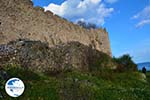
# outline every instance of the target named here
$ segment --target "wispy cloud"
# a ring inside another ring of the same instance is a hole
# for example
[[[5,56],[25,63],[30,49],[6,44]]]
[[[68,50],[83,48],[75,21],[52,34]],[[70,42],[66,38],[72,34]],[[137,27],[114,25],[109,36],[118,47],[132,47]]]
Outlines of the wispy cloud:
[[[132,17],[132,19],[136,19],[140,21],[136,24],[136,27],[141,27],[147,24],[150,24],[150,6],[146,6],[143,10]]]
[[[105,4],[101,1],[103,0],[66,0],[68,1],[64,1],[61,5],[54,4],[52,3],[45,7],[44,6],[45,10],[45,11],[49,10],[53,12],[53,13],[58,15],[67,19],[76,22],[74,21],[80,20],[82,20],[80,19],[87,21],[85,22],[90,22],[94,23],[98,25],[103,25],[105,22],[105,18],[109,17],[112,13],[114,10],[114,8],[107,8]]]
[[[137,28],[140,27],[141,27],[147,24],[150,24],[150,19],[148,20],[143,20],[139,22],[136,26]]]
[[[117,2],[119,0],[105,0],[105,2],[112,4],[113,3]]]

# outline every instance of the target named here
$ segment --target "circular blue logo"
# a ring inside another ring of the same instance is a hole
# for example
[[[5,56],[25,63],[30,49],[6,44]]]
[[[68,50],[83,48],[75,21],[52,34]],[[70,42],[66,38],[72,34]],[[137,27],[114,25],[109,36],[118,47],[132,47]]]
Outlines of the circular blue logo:
[[[18,97],[22,95],[24,91],[25,87],[23,82],[21,82],[23,81],[18,78],[12,78],[8,80],[5,85],[5,89],[8,95],[12,97]]]

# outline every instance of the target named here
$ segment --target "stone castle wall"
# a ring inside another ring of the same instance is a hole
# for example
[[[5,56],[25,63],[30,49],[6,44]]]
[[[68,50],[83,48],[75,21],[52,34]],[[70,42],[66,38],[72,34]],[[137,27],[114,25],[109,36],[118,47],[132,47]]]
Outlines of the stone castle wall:
[[[39,7],[33,7],[32,1],[28,0],[0,0],[0,44],[8,43],[10,41],[22,38],[25,38],[33,40],[40,40],[43,42],[47,42],[49,45],[51,47],[58,44],[62,43],[66,43],[72,41],[77,41],[85,45],[90,46],[95,49],[111,55],[111,52],[109,39],[108,34],[106,30],[101,28],[99,29],[95,29],[87,30],[64,19],[55,15],[51,12],[50,11],[44,12],[44,9]]]

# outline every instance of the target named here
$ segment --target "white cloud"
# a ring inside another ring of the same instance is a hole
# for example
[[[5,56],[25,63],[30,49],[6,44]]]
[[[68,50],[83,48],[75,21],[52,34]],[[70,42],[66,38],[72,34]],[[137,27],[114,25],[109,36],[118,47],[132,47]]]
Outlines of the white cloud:
[[[136,27],[141,27],[147,24],[150,24],[150,6],[145,7],[141,12],[140,12],[133,16],[132,19],[134,19],[141,20],[137,23]]]
[[[119,0],[105,0],[105,2],[112,4],[113,3],[117,2]]]
[[[54,4],[52,3],[45,7],[44,6],[45,10],[45,11],[49,10],[53,12],[53,13],[58,15],[67,19],[75,22],[76,21],[81,19],[86,21],[87,22],[92,22],[98,25],[103,25],[105,21],[105,18],[110,16],[111,14],[114,10],[113,8],[107,8],[105,4],[101,2],[103,1],[101,0],[67,0],[65,1],[60,5]]]
[[[136,26],[137,28],[140,27],[141,27],[147,24],[150,24],[150,20],[143,20],[139,22]]]

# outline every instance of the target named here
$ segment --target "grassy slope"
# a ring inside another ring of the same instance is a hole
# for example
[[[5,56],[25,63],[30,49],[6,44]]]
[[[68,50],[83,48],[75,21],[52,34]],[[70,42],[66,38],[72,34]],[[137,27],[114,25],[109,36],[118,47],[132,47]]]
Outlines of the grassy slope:
[[[23,95],[18,98],[11,98],[5,93],[4,89],[5,88],[1,86],[1,90],[4,96],[5,96],[5,100],[150,100],[150,73],[147,74],[147,80],[145,81],[140,78],[140,74],[137,72],[131,73],[117,73],[109,72],[101,73],[97,75],[94,75],[90,73],[72,72],[68,72],[62,73],[56,76],[51,76],[38,74],[38,75],[30,71],[26,71],[21,69],[15,68],[6,68],[7,72],[9,73],[11,77],[17,77],[23,80],[25,84],[25,91]],[[0,80],[4,87],[4,85],[5,81]]]

